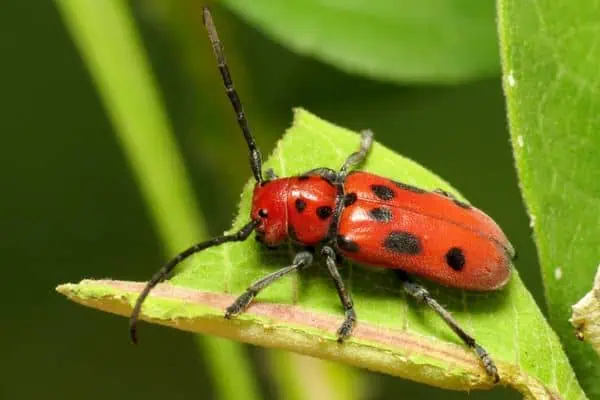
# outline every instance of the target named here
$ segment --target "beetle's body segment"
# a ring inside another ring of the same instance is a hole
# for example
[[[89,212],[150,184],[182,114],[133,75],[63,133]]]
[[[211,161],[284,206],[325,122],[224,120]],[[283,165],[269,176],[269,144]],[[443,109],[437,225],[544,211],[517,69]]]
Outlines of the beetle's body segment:
[[[403,270],[410,274],[420,276],[450,287],[480,291],[495,290],[505,285],[510,276],[512,258],[514,251],[504,234],[492,219],[476,208],[458,205],[452,198],[410,187],[376,175],[362,172],[356,172],[348,176],[344,185],[346,193],[356,193],[357,201],[346,207],[341,215],[338,234],[358,245],[358,251],[349,252],[341,249],[343,256],[357,262],[370,265]],[[402,251],[402,245],[394,246],[394,238],[401,236],[395,232],[405,232],[404,238],[412,234],[413,251]],[[454,268],[449,264],[447,255],[452,248],[462,252],[464,261],[460,267]],[[387,196],[378,196],[372,186],[390,189]]]
[[[339,343],[350,336],[357,319],[350,292],[346,288],[337,266],[338,258],[345,258],[371,266],[395,269],[405,292],[434,310],[479,358],[487,373],[496,383],[500,378],[492,358],[420,284],[412,281],[408,274],[420,276],[454,288],[485,291],[499,289],[508,281],[515,252],[503,232],[493,220],[481,211],[457,199],[443,190],[428,191],[370,173],[351,171],[365,159],[373,141],[373,132],[363,130],[358,151],[350,154],[340,169],[317,168],[295,177],[277,178],[270,169],[263,175],[261,154],[253,138],[225,60],[223,49],[209,11],[204,7],[204,21],[226,90],[249,150],[250,166],[256,181],[249,222],[235,233],[219,236],[194,245],[178,254],[155,273],[138,297],[130,318],[130,338],[136,343],[136,325],[144,301],[154,286],[168,277],[176,265],[195,253],[227,242],[244,241],[255,231],[257,240],[271,248],[289,240],[306,249],[297,253],[291,265],[280,269],[255,282],[226,309],[225,317],[230,318],[244,311],[258,293],[272,283],[290,273],[310,267],[315,253],[321,256],[334,283],[346,315],[337,333]]]

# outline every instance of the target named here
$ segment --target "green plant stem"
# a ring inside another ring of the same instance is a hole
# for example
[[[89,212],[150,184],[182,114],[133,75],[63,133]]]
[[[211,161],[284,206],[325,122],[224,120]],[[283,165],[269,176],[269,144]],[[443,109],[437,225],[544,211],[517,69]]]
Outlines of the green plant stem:
[[[171,254],[206,236],[206,231],[199,214],[184,166],[176,145],[147,60],[133,21],[125,2],[63,0],[57,2],[58,8],[91,75],[107,112],[148,207],[154,224],[167,252]],[[198,341],[201,352],[207,359],[217,395],[221,399],[252,399],[261,397],[248,361],[239,344],[201,337]],[[231,365],[235,365],[235,374],[231,374]]]

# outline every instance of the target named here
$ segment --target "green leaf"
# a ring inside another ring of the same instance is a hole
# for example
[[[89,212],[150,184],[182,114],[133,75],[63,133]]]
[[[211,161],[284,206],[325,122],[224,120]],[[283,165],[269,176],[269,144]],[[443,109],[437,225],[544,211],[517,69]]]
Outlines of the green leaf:
[[[316,265],[296,276],[286,278],[265,290],[245,313],[232,321],[223,319],[223,309],[253,281],[290,262],[292,249],[286,247],[277,251],[268,251],[252,240],[228,244],[201,253],[183,265],[169,283],[158,286],[144,306],[144,319],[186,330],[210,333],[260,345],[286,349],[319,357],[336,360],[446,388],[466,390],[493,387],[476,358],[435,314],[405,298],[391,271],[350,265],[343,269],[343,276],[353,296],[359,320],[354,336],[342,346],[336,342],[335,331],[342,320],[343,313],[336,293],[324,267]],[[553,393],[566,398],[585,398],[555,335],[551,330],[516,273],[504,290],[491,293],[466,292],[429,285],[433,295],[441,300],[464,326],[488,349],[498,365],[503,382],[532,398],[548,398]],[[266,165],[282,176],[296,174],[318,166],[338,168],[349,153],[356,149],[359,139],[356,134],[323,121],[303,110],[297,110],[294,125],[280,142]],[[143,283],[114,281],[87,281],[60,286],[58,290],[77,302],[127,316]],[[429,171],[375,143],[364,169],[428,189],[441,188],[455,192],[451,187]],[[235,229],[247,222],[251,198],[252,182],[249,182],[242,195],[239,215],[234,223]]]
[[[600,47],[598,43],[600,4],[595,1],[559,2],[548,0],[528,1],[504,0],[499,3],[500,34],[502,43],[504,82],[515,158],[524,198],[530,214],[541,265],[551,324],[560,336],[583,387],[591,397],[600,397],[600,360],[590,347],[578,341],[569,322],[572,307],[592,286],[596,268],[600,261],[599,245],[600,229],[600,159],[597,152],[600,147],[600,79]]]
[[[438,0],[432,1],[406,0],[399,3],[387,0],[362,0],[340,1],[290,0],[283,2],[274,2],[266,0],[224,0],[225,4],[246,20],[259,27],[272,38],[302,54],[309,55],[349,72],[360,74],[374,79],[401,82],[447,83],[497,75],[499,68],[496,33],[494,3],[490,1],[452,0]]]

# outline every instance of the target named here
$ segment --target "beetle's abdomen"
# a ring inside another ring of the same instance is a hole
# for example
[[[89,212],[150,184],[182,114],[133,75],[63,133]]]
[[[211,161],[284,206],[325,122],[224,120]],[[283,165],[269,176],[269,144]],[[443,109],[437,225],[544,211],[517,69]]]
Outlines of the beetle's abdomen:
[[[432,280],[447,286],[473,290],[493,290],[501,287],[509,280],[513,249],[503,233],[493,220],[480,210],[441,194],[426,191],[371,174],[358,172],[349,176],[345,185],[347,199],[356,199],[348,204],[341,215],[337,241],[338,247],[345,257],[369,265],[402,269],[409,273]]]

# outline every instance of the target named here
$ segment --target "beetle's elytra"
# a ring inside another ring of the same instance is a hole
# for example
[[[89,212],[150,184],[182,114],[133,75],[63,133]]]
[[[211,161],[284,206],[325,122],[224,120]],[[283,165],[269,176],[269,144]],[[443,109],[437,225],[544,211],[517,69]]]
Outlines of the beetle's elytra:
[[[315,168],[299,176],[279,178],[270,170],[263,174],[261,156],[250,130],[239,98],[232,81],[221,44],[209,10],[204,8],[204,21],[226,91],[249,149],[250,166],[256,181],[249,223],[236,233],[217,237],[190,247],[172,259],[158,271],[147,284],[137,300],[130,319],[131,339],[136,342],[136,326],[143,302],[153,287],[165,279],[179,262],[200,251],[226,242],[246,240],[254,231],[257,241],[271,248],[290,241],[306,249],[296,255],[291,265],[270,274],[253,284],[226,309],[225,317],[230,318],[244,311],[259,292],[270,284],[289,273],[306,268],[312,264],[315,255],[323,259],[332,278],[345,311],[345,317],[337,333],[340,343],[351,335],[356,319],[353,302],[338,271],[336,260],[341,257],[363,264],[397,270],[404,291],[437,312],[451,328],[479,357],[487,373],[496,382],[500,381],[497,368],[489,355],[422,286],[411,280],[410,275],[416,275],[450,287],[481,291],[497,290],[505,285],[511,274],[511,260],[516,256],[513,248],[498,225],[483,212],[457,199],[443,190],[429,191],[369,173],[354,170],[366,157],[372,144],[373,133],[363,130],[359,149],[349,156],[338,172],[327,168]]]

